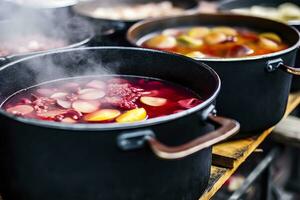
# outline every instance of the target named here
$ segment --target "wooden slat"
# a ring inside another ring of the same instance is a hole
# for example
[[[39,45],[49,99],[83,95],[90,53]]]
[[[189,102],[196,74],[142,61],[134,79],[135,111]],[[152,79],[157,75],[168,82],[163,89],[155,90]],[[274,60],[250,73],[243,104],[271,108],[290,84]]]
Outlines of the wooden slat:
[[[200,200],[206,200],[211,199],[214,195],[222,186],[228,179],[238,168],[255,150],[266,138],[270,134],[274,128],[270,128],[258,136],[250,138],[232,141],[216,145],[213,148],[213,154],[223,158],[227,161],[226,166],[231,166],[232,169],[222,168],[223,167],[212,166],[211,171],[211,176],[208,187],[205,193],[200,198]],[[289,100],[286,112],[285,117],[291,113],[300,103],[300,93],[292,94],[289,96]]]

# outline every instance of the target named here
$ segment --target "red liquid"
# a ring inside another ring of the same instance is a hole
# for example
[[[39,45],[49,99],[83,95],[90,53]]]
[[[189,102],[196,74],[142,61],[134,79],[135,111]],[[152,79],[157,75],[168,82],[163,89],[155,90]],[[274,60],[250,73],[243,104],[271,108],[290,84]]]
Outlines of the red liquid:
[[[157,117],[173,114],[199,105],[202,101],[195,93],[185,88],[165,81],[141,77],[117,76],[101,76],[97,77],[87,77],[59,80],[48,83],[41,84],[18,92],[9,98],[2,106],[3,109],[13,114],[29,118],[52,121],[70,123],[85,123],[134,122]]]

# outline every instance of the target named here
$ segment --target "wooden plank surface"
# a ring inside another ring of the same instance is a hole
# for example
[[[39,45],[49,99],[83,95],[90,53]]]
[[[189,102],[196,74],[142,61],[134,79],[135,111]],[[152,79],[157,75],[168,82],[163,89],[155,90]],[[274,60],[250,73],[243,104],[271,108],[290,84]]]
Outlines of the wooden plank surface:
[[[231,165],[231,169],[226,168],[222,167],[212,166],[211,171],[211,176],[208,187],[205,192],[199,200],[206,200],[211,199],[214,195],[222,186],[228,179],[238,168],[256,149],[266,138],[270,134],[274,128],[270,128],[261,134],[261,135],[245,139],[231,141],[213,146],[213,156],[225,159],[227,163],[226,165]],[[286,112],[285,117],[291,113],[300,103],[300,93],[292,94],[289,96],[289,100]]]

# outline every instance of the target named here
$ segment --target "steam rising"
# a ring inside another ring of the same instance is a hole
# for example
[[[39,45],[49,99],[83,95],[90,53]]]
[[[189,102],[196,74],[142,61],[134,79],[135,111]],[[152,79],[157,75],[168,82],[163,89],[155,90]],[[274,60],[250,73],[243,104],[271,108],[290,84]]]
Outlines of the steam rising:
[[[87,38],[94,34],[93,29],[93,25],[84,19],[75,15],[68,10],[54,9],[35,9],[23,8],[14,13],[13,19],[4,21],[0,21],[3,25],[0,31],[0,39],[4,39],[8,37],[21,37],[26,34],[33,35],[36,33],[41,33],[52,38],[64,39],[71,45]],[[18,80],[14,80],[16,86],[19,90],[43,82],[58,79],[78,76],[97,75],[103,75],[112,74],[116,72],[115,70],[111,70],[111,66],[114,66],[114,69],[118,68],[119,64],[118,62],[104,65],[103,63],[96,62],[94,58],[87,53],[75,51],[76,52],[66,53],[63,55],[48,56],[41,58],[36,58],[26,61],[26,66],[18,64],[18,68],[24,68],[17,71],[17,73],[22,73],[22,81]],[[7,82],[7,84],[12,84],[12,82]],[[20,74],[16,77],[20,78]]]

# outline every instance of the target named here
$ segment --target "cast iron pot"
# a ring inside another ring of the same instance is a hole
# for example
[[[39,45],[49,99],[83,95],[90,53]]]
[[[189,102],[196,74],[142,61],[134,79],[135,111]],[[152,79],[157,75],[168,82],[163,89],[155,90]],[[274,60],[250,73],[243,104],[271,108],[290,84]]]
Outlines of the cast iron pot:
[[[222,90],[217,100],[217,110],[221,115],[233,117],[241,123],[241,132],[239,136],[256,134],[276,124],[283,116],[286,108],[292,76],[291,74],[299,74],[299,70],[295,68],[289,67],[294,65],[296,55],[299,44],[299,36],[297,31],[290,26],[266,19],[246,16],[219,14],[197,14],[144,21],[136,24],[129,29],[127,37],[131,44],[140,47],[141,39],[146,35],[169,28],[193,26],[239,26],[265,32],[274,32],[279,34],[290,47],[286,50],[271,54],[245,58],[221,59],[200,59],[199,61],[206,63],[214,69],[219,74],[223,84]],[[185,70],[189,71],[187,66]]]
[[[113,4],[133,5],[138,4],[149,3],[149,0],[128,0],[114,1],[112,2],[108,0],[105,1],[101,0],[93,0],[91,1],[81,2],[76,5],[72,7],[73,12],[78,15],[83,17],[88,20],[94,25],[96,33],[103,33],[102,29],[112,29],[114,34],[111,34],[109,40],[112,41],[112,44],[120,46],[127,46],[129,45],[126,39],[126,32],[129,27],[140,20],[114,20],[106,18],[97,18],[92,15],[92,11],[97,7],[110,6]],[[195,12],[198,4],[197,0],[187,0],[183,1],[179,0],[170,0],[176,6],[184,9],[188,12]],[[101,38],[102,34],[100,34],[98,38],[99,44],[102,45],[104,40],[108,38]],[[153,0],[150,2],[160,2],[164,0]]]
[[[225,0],[220,3],[218,9],[219,10],[223,12],[229,12],[233,9],[240,8],[249,8],[252,6],[257,5],[273,7],[276,7],[283,3],[290,2],[300,6],[300,4],[299,0],[263,0],[265,1],[257,0],[246,1],[244,0]],[[296,76],[294,76],[292,81],[291,90],[292,91],[299,91],[300,89],[300,78]],[[296,20],[298,21],[292,21],[288,22],[288,24],[295,27],[299,32],[300,28],[300,20]],[[299,67],[300,65],[300,54],[298,54],[296,60],[296,66]]]
[[[85,75],[94,75],[109,71],[117,74],[143,76],[159,78],[181,84],[200,94],[205,99],[204,103],[184,112],[131,124],[66,124],[28,119],[17,117],[0,110],[1,131],[0,138],[0,171],[2,187],[2,193],[5,200],[51,200],[55,199],[68,200],[109,200],[122,199],[129,200],[178,199],[193,200],[199,198],[206,187],[210,175],[211,159],[211,150],[210,146],[225,139],[239,130],[239,124],[232,120],[213,115],[213,104],[220,89],[220,81],[217,75],[212,69],[205,65],[184,57],[156,51],[130,48],[101,48],[97,47],[67,50],[34,56],[11,63],[0,69],[0,77],[2,81],[0,88],[0,103],[16,91],[42,82],[61,78]],[[215,132],[212,124],[220,125]]]
[[[26,14],[24,12],[24,17],[22,13],[17,19],[7,20],[0,22],[1,29],[0,32],[0,42],[7,40],[7,38],[15,37],[18,38],[27,35],[40,33],[41,35],[48,36],[51,38],[57,38],[62,39],[66,41],[68,45],[60,48],[46,50],[44,51],[40,51],[24,53],[14,54],[3,57],[0,57],[0,66],[8,63],[15,60],[28,56],[40,53],[44,53],[50,51],[79,47],[88,45],[93,38],[94,34],[88,22],[82,20],[78,18],[66,19],[54,19],[53,16],[47,18],[36,13]],[[26,19],[30,17],[30,20]]]

